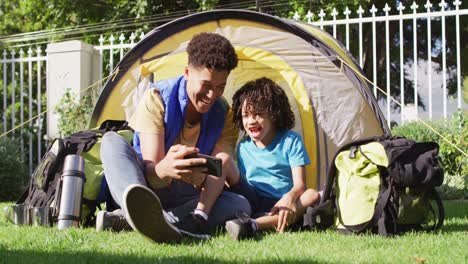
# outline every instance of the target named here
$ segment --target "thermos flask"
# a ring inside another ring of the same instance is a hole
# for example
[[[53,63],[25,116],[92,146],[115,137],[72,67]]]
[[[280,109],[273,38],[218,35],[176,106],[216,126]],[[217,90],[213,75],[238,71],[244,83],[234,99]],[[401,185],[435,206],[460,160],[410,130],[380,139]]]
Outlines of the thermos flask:
[[[77,227],[79,224],[81,216],[81,209],[83,189],[85,179],[84,170],[84,159],[78,155],[69,155],[65,158],[62,175],[62,183],[60,203],[59,207],[58,226],[59,229],[66,229],[70,227]]]

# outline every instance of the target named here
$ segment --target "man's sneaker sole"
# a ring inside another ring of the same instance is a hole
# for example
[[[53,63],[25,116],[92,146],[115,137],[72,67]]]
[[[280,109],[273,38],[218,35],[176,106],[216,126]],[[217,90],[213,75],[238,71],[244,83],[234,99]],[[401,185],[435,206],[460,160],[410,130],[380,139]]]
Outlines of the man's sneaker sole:
[[[179,228],[180,233],[184,234],[184,235],[200,239],[204,239],[206,240],[211,238],[211,236],[207,234],[199,234],[193,233],[180,229]]]
[[[139,232],[148,238],[156,242],[177,242],[181,240],[182,236],[178,229],[166,220],[164,216],[162,207],[159,199],[150,189],[145,186],[136,184],[129,185],[123,194],[123,205],[127,221],[133,229]]]

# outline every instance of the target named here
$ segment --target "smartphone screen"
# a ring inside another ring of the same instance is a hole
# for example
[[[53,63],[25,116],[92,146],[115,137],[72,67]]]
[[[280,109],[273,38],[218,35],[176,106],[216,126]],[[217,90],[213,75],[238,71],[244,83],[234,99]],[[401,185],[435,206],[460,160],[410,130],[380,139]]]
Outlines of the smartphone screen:
[[[207,160],[207,163],[203,165],[197,165],[193,167],[206,167],[207,169],[206,173],[217,177],[221,177],[222,173],[222,159],[211,156],[198,153],[199,154],[191,154],[187,155],[184,157],[185,159],[194,158],[203,158]]]

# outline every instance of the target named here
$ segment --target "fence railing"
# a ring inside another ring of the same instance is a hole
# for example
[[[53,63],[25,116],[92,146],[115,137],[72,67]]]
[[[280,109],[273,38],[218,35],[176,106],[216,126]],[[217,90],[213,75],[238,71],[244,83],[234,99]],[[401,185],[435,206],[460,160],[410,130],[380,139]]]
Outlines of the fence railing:
[[[99,74],[100,80],[107,74],[111,74],[114,67],[123,57],[126,52],[135,46],[138,41],[144,38],[145,35],[143,31],[139,34],[133,32],[127,37],[122,32],[117,39],[112,33],[109,37],[100,36],[99,40],[99,45],[95,45],[95,49],[99,51],[100,57],[100,70]],[[108,64],[104,65],[107,60]],[[130,42],[126,42],[127,39]],[[118,42],[115,41],[118,40]]]
[[[461,1],[454,0],[452,10],[447,10],[447,3],[443,0],[437,4],[432,4],[429,0],[422,7],[414,2],[408,7],[399,2],[397,6],[393,8],[387,4],[380,10],[382,15],[378,15],[379,10],[374,4],[370,10],[365,10],[360,6],[352,12],[347,6],[341,13],[335,8],[330,14],[326,14],[323,9],[316,13],[309,11],[302,17],[296,12],[293,18],[297,20],[303,20],[328,31],[335,37],[339,39],[358,61],[361,67],[364,67],[363,26],[371,23],[372,35],[371,43],[372,47],[372,75],[368,76],[373,82],[374,93],[377,97],[377,86],[383,88],[387,94],[391,94],[391,79],[396,67],[399,63],[398,84],[400,92],[397,96],[400,106],[392,107],[391,97],[387,96],[381,107],[386,116],[388,124],[397,119],[395,110],[399,110],[399,122],[420,117],[431,119],[435,117],[449,118],[451,113],[467,107],[463,101],[462,88],[460,41],[460,16],[468,15],[468,9],[460,9]],[[455,21],[448,26],[456,30],[451,37],[455,39],[455,49],[450,54],[457,59],[454,65],[447,65],[447,21],[448,17]],[[412,82],[413,96],[412,109],[404,109],[407,102],[405,84],[405,78]],[[422,26],[425,26],[426,42],[426,58],[422,56],[418,46]],[[449,95],[447,89],[449,76],[456,79],[456,93]],[[385,52],[381,58],[377,54],[379,48],[377,43],[381,42],[384,37]],[[384,72],[378,70],[378,60],[385,60],[384,79],[377,78]],[[425,116],[421,112],[419,99],[423,94],[427,110]],[[390,26],[398,29],[397,39],[390,39]],[[405,33],[412,32],[412,45],[405,44]],[[440,56],[441,65],[436,65],[433,61],[435,52]],[[405,52],[408,47],[412,50],[411,60],[406,60]],[[442,99],[440,110],[434,106],[435,99]],[[399,56],[391,55],[391,49],[397,49]],[[437,23],[440,24],[440,30],[435,31],[433,25]],[[358,34],[351,34],[350,29],[353,25]],[[455,98],[456,103],[449,104],[448,98]],[[440,83],[441,91],[434,90],[437,83]],[[425,75],[425,83],[420,82],[420,75]],[[350,38],[357,35],[357,41],[351,41]],[[343,34],[338,34],[341,25]],[[433,69],[438,66],[440,73]],[[352,49],[352,44],[357,45],[357,48]],[[424,91],[422,86],[426,86],[428,90]],[[440,112],[440,115],[435,115],[435,111]],[[405,10],[412,10],[408,13],[404,13]],[[412,78],[404,77],[410,74]],[[409,22],[412,28],[407,27]],[[392,9],[396,14],[391,14]],[[319,18],[315,22],[314,18]]]
[[[419,117],[427,119],[440,118],[449,118],[450,114],[460,109],[466,109],[466,104],[462,99],[462,72],[460,42],[460,16],[468,16],[468,9],[459,9],[461,1],[455,0],[449,9],[444,1],[433,5],[428,0],[424,6],[418,6],[415,2],[410,6],[403,6],[400,2],[396,7],[384,6],[380,10],[375,6],[368,10],[358,7],[355,11],[346,7],[342,10],[333,9],[332,13],[326,14],[324,10],[310,11],[302,17],[296,12],[294,19],[303,21],[322,28],[341,41],[356,59],[359,65],[365,69],[367,76],[372,82],[374,93],[377,97],[382,110],[386,115],[388,123],[399,122]],[[38,116],[33,122],[15,130],[14,137],[19,138],[21,150],[31,169],[41,157],[45,147],[44,141],[46,116],[46,82],[47,57],[44,46],[32,46],[26,50],[20,49],[3,50],[0,60],[0,90],[2,106],[1,132],[5,133],[28,120]],[[94,47],[100,54],[99,79],[108,76],[127,51],[133,47],[144,37],[144,33],[133,33],[129,35],[102,35]],[[392,103],[390,97],[381,95],[377,88],[381,88],[396,99],[398,104]],[[447,92],[449,85],[455,86],[455,92]],[[447,38],[450,38],[451,48],[447,49]],[[426,43],[422,48],[420,42]]]
[[[44,146],[42,140],[44,133],[45,135],[44,126],[45,117],[43,114],[45,107],[46,82],[45,75],[47,56],[43,54],[45,47],[38,46],[34,48],[31,47],[26,50],[20,49],[3,50],[3,57],[0,61],[2,72],[2,76],[1,83],[3,87],[2,94],[3,103],[2,108],[2,134],[12,130],[14,135],[19,141],[19,146],[22,156],[29,165],[31,173],[33,164],[41,158]],[[35,120],[23,126],[20,126],[28,120]]]

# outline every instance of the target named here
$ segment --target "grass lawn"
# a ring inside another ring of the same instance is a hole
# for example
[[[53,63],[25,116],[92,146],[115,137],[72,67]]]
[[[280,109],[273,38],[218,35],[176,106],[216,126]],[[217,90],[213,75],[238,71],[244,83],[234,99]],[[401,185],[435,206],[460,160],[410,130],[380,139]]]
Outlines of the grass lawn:
[[[255,240],[236,242],[223,233],[207,241],[185,240],[180,244],[174,245],[153,243],[133,231],[120,233],[106,232],[97,233],[94,229],[85,228],[62,231],[55,228],[31,227],[18,227],[6,222],[2,217],[0,223],[0,263],[172,263],[189,263],[193,262],[224,263],[394,263],[468,263],[468,201],[451,201],[445,203],[447,216],[443,229],[436,233],[412,233],[392,238],[384,238],[377,236],[347,236],[338,234],[333,231],[321,232],[308,231],[296,232],[289,232],[282,234],[269,233]],[[1,210],[8,203],[0,203]]]

